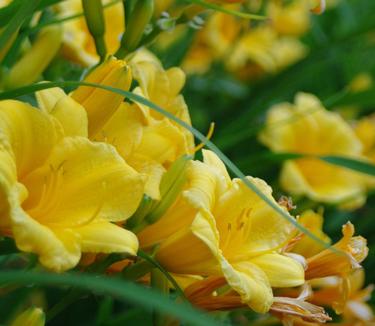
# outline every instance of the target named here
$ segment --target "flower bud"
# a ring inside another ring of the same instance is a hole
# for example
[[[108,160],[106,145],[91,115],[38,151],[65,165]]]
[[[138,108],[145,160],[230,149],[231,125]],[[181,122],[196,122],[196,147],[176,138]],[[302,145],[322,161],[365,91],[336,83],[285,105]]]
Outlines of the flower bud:
[[[6,88],[17,88],[31,83],[37,80],[38,78],[56,55],[60,47],[62,40],[62,28],[58,25],[53,25],[42,30],[38,35],[30,50],[26,52],[23,56],[10,70],[5,82]]]
[[[104,38],[105,32],[105,24],[103,10],[103,6],[101,0],[82,0],[82,5],[84,10],[85,18],[88,28],[92,36],[93,36],[97,53],[100,57],[102,61],[106,57],[106,46]]]
[[[141,40],[147,25],[151,19],[154,11],[154,0],[143,0],[137,2],[135,6],[130,15],[129,19],[127,23],[126,30],[121,40],[121,48],[117,51],[116,56],[120,57],[120,58],[133,51],[137,48]]]
[[[86,109],[89,122],[89,137],[93,138],[111,117],[125,97],[124,96],[105,90],[93,87],[81,86],[72,93],[72,98],[82,105]],[[114,57],[110,57],[103,63],[94,69],[84,80],[85,82],[101,84],[124,90],[128,90],[130,86],[132,78],[130,68],[125,61],[115,59]]]

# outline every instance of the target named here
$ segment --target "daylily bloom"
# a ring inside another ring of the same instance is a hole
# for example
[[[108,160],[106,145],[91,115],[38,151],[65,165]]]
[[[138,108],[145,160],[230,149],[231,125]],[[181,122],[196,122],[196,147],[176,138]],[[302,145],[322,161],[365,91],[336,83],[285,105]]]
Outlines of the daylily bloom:
[[[129,166],[125,162],[111,145],[92,142],[87,139],[87,120],[85,109],[70,99],[64,97],[57,101],[50,112],[39,110],[23,102],[8,100],[0,102],[0,230],[2,234],[13,237],[19,250],[37,254],[42,265],[54,271],[63,271],[74,267],[79,261],[82,252],[105,253],[117,252],[135,255],[138,247],[138,241],[134,234],[112,223],[124,221],[134,213],[142,197],[144,185],[142,176]]]
[[[362,174],[324,162],[308,155],[334,155],[361,159],[362,145],[348,123],[336,113],[327,111],[315,96],[304,93],[298,93],[295,99],[295,104],[283,103],[273,106],[268,113],[265,128],[260,135],[260,140],[273,151],[278,152],[299,153],[307,155],[307,157],[286,161],[283,165],[280,180],[282,187],[294,195],[305,195],[316,201],[343,204],[351,208],[360,206],[365,199],[365,188]]]
[[[194,153],[194,137],[189,131],[160,114],[153,111],[141,103],[131,104],[123,101],[123,97],[104,90],[96,89],[92,87],[80,87],[72,93],[71,97],[83,106],[87,111],[89,122],[88,121],[89,138],[98,141],[103,141],[114,146],[127,163],[146,177],[145,193],[154,199],[160,199],[160,192],[159,187],[162,175],[171,164],[182,155]],[[171,68],[165,71],[158,60],[148,52],[141,51],[136,54],[128,65],[124,61],[111,58],[94,70],[84,81],[94,82],[126,90],[129,86],[131,78],[130,69],[139,85],[133,92],[153,102],[185,122],[191,124],[188,108],[180,92],[185,82],[185,74],[178,68]],[[40,91],[37,96],[41,106],[51,107],[59,97],[69,97],[61,90],[55,90]]]
[[[230,71],[238,71],[241,78],[258,77],[265,73],[275,73],[295,62],[303,58],[307,54],[307,49],[297,38],[286,36],[279,36],[273,28],[265,25],[252,29],[241,37],[235,45],[232,52],[229,55],[226,64]]]
[[[285,5],[278,1],[270,1],[267,7],[268,16],[271,20],[271,23],[274,29],[279,33],[283,35],[292,35],[297,36],[302,35],[309,29],[310,25],[310,15],[309,6],[307,2],[303,0],[293,0],[293,1]]]
[[[88,66],[94,65],[98,62],[99,58],[96,53],[94,41],[88,30],[84,17],[80,17],[64,22],[63,25],[64,30],[63,39],[64,44],[63,49],[63,53],[66,57],[83,65]],[[125,29],[125,20],[123,7],[120,1],[109,6],[104,9],[105,27],[105,42],[107,47],[108,53],[114,54],[120,45],[120,39]],[[57,11],[62,18],[78,14],[83,12],[82,5],[80,0],[67,0],[58,4]],[[104,0],[103,3],[105,5],[111,2],[108,0]]]
[[[295,230],[293,225],[278,214],[249,189],[238,179],[231,180],[223,164],[215,154],[207,150],[203,151],[204,162],[192,161],[188,168],[186,186],[175,202],[164,215],[154,224],[147,227],[138,234],[142,248],[148,249],[158,244],[158,249],[155,257],[168,271],[180,274],[186,274],[223,277],[230,287],[240,295],[240,300],[256,311],[264,313],[268,311],[273,302],[272,287],[286,287],[302,285],[304,281],[304,271],[302,265],[294,259],[281,254],[281,249],[293,235]],[[248,177],[249,181],[253,183],[272,201],[272,189],[262,180]]]

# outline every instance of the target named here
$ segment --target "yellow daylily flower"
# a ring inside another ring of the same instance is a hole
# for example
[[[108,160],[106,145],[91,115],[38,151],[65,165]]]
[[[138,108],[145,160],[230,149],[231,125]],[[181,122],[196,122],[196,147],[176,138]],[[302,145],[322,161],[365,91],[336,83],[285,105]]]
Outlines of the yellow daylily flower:
[[[145,105],[123,102],[123,97],[104,90],[81,86],[75,90],[67,101],[71,102],[75,100],[86,109],[88,116],[88,121],[89,138],[98,141],[103,141],[114,146],[127,163],[146,177],[145,193],[153,199],[160,199],[160,192],[159,187],[162,175],[171,164],[182,155],[194,153],[194,137],[189,131],[160,114],[156,113]],[[165,71],[158,60],[148,51],[139,51],[127,65],[124,61],[110,58],[104,63],[92,71],[84,81],[108,85],[117,88],[128,89],[130,84],[130,69],[139,85],[132,92],[148,99],[187,123],[191,124],[188,108],[180,92],[185,82],[185,74],[178,68],[171,68]],[[48,111],[54,106],[57,98],[63,97],[68,98],[62,90],[54,89],[39,91],[37,95],[40,106]]]
[[[218,12],[211,15],[208,19],[203,29],[198,32],[196,37],[183,62],[182,68],[189,73],[204,73],[209,69],[214,60],[224,59],[232,47],[245,23],[240,19],[230,15]]]
[[[295,0],[283,6],[280,1],[272,1],[268,3],[267,10],[268,16],[271,20],[271,24],[277,32],[283,35],[290,35],[299,36],[304,34],[309,29],[310,25],[310,6],[306,1],[302,0]]]
[[[56,102],[55,108],[49,113],[35,108],[23,102],[8,100],[0,102],[0,229],[0,233],[14,237],[17,247],[22,251],[36,253],[42,265],[54,271],[62,271],[72,268],[78,263],[82,252],[106,253],[117,252],[136,254],[138,243],[136,236],[130,232],[112,223],[124,221],[134,213],[142,197],[143,191],[143,178],[122,159],[111,145],[91,142],[86,138],[87,130],[82,130],[79,119],[82,125],[87,125],[87,118],[84,114],[84,109],[76,104],[69,108],[69,102],[62,98]]]
[[[139,103],[134,104],[122,103],[115,113],[97,136],[97,140],[104,140],[114,145],[127,162],[138,171],[146,175],[147,179],[144,193],[155,199],[160,199],[159,185],[163,174],[174,161],[184,154],[192,154],[194,150],[194,140],[192,135],[189,131],[160,114]],[[146,98],[185,122],[191,124],[189,113],[183,97],[180,92],[185,82],[185,74],[178,68],[171,68],[165,71],[155,57],[148,53],[139,52],[130,63],[134,77],[138,82],[139,86],[134,89],[134,93]]]
[[[234,71],[238,71],[242,77],[248,77],[260,75],[264,73],[275,73],[295,62],[301,59],[306,55],[307,51],[306,47],[297,39],[289,36],[278,36],[275,30],[268,26],[259,26],[244,34],[235,45],[233,50],[230,54],[226,63],[229,70]]]
[[[19,314],[10,324],[10,326],[44,326],[45,324],[45,315],[42,309],[36,307],[32,307]]]
[[[90,34],[87,26],[84,17],[80,17],[63,23],[64,32],[63,37],[64,46],[63,47],[63,54],[69,59],[77,62],[85,66],[90,66],[96,64],[100,58],[96,53],[94,42]],[[123,7],[120,1],[104,9],[105,29],[105,41],[107,48],[109,54],[114,54],[120,45],[120,39],[125,29],[124,19],[125,20]],[[57,11],[62,18],[65,17],[78,14],[83,12],[82,5],[80,0],[66,0],[57,5]],[[111,0],[103,0],[103,5],[109,4]]]
[[[308,155],[336,155],[361,159],[362,145],[347,122],[336,113],[327,111],[315,96],[304,93],[298,93],[295,99],[295,104],[283,103],[273,106],[268,113],[265,128],[260,135],[260,140],[273,151],[278,152],[300,153]],[[362,205],[365,199],[365,189],[362,174],[354,172],[348,169],[332,165],[315,158],[306,157],[299,159],[286,161],[283,165],[280,181],[283,188],[293,194],[298,195],[305,195],[314,200],[331,203],[340,203],[352,208]]]
[[[175,273],[209,276],[223,276],[228,284],[241,296],[241,300],[256,311],[265,313],[270,308],[273,298],[271,287],[284,287],[301,285],[304,281],[304,273],[302,265],[295,260],[280,253],[282,248],[294,233],[294,227],[260,199],[238,179],[231,180],[223,164],[215,154],[209,151],[203,151],[204,162],[192,161],[188,169],[186,186],[175,202],[158,222],[145,228],[138,235],[142,248],[148,248],[159,245],[155,258],[168,270]],[[273,200],[271,188],[262,180],[248,177],[263,193]]]

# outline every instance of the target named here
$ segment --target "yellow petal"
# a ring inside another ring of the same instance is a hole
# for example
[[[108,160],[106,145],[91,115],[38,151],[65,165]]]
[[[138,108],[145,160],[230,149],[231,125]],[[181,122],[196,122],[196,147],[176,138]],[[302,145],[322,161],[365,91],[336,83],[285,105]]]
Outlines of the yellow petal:
[[[340,203],[345,200],[351,200],[354,198],[364,196],[365,186],[364,181],[360,174],[347,169],[328,164],[316,159],[301,159],[296,161],[287,161],[282,170],[280,181],[284,189],[294,194],[301,195],[306,195],[317,201],[336,203]],[[364,203],[361,200],[359,204]],[[315,171],[319,171],[318,175]]]
[[[157,260],[169,271],[181,274],[204,275],[220,275],[220,265],[211,251],[218,252],[217,241],[215,239],[215,235],[212,231],[212,227],[209,220],[205,218],[202,214],[198,214],[197,216],[195,225],[192,231],[188,228],[181,229],[171,236],[161,244],[156,254]],[[198,230],[199,231],[208,237],[207,238],[197,237]],[[185,254],[189,251],[189,255]]]
[[[50,88],[39,91],[35,93],[36,98],[38,103],[38,107],[42,110],[46,112],[51,112],[54,107],[58,101],[62,98],[66,96],[65,92],[60,88],[56,87],[57,88]]]
[[[77,137],[71,138],[67,137],[56,146],[45,164],[25,178],[24,183],[27,188],[32,190],[28,199],[23,205],[30,215],[44,223],[49,223],[68,226],[81,225],[98,217],[112,221],[123,221],[132,215],[137,208],[143,195],[143,178],[124,162],[112,146],[102,143],[93,143],[85,138]]]
[[[107,221],[97,221],[74,229],[74,232],[79,234],[81,239],[80,241],[82,250],[82,252],[101,253],[127,253],[131,255],[136,255],[138,248],[138,242],[137,238],[133,233]]]
[[[10,145],[12,151],[15,157],[17,168],[18,178],[22,180],[22,177],[45,161],[54,145],[61,139],[63,132],[59,123],[47,114],[25,103],[13,100],[0,101],[0,136],[4,138]]]
[[[166,170],[161,164],[157,162],[152,160],[148,157],[143,155],[135,154],[130,157],[127,161],[136,171],[144,175],[145,179],[145,186],[144,193],[148,196],[155,200],[160,200],[161,197],[160,192],[160,184],[162,177]]]
[[[52,89],[47,89],[37,92],[36,95],[39,107],[44,111],[49,113],[59,121],[63,127],[66,136],[80,136],[87,137],[88,133],[88,124],[86,111],[80,104],[64,93],[66,92],[59,88],[50,88]]]
[[[77,237],[72,231],[66,230],[54,230],[58,232],[55,232],[46,226],[39,223],[31,217],[20,207],[18,202],[14,199],[12,202],[11,218],[13,235],[15,239],[18,248],[23,251],[35,253],[39,256],[39,260],[42,265],[54,271],[59,272],[72,268],[77,264],[80,258],[80,252],[79,243]]]
[[[65,136],[77,136],[88,137],[88,123],[87,114],[84,108],[70,97],[66,95],[57,101],[51,112],[52,115],[60,122],[64,129]]]
[[[225,191],[231,187],[231,179],[224,164],[223,163],[218,157],[215,153],[209,150],[205,150],[203,149],[202,151],[204,163],[208,165],[213,168],[218,177],[219,181],[220,188],[219,192],[223,192]]]
[[[11,192],[13,187],[15,187],[17,180],[17,173],[14,158],[11,153],[0,144],[0,217],[0,228],[9,228],[9,220],[10,206],[8,198]]]
[[[103,141],[115,146],[120,155],[126,160],[135,152],[140,143],[143,134],[144,120],[143,116],[138,106],[127,103],[122,103],[110,119],[105,125],[95,139],[99,141]]]
[[[271,307],[273,300],[272,290],[266,275],[260,268],[250,262],[240,262],[231,265],[227,264],[222,264],[224,274],[230,286],[240,294],[242,301],[250,306],[255,311],[261,313],[267,312]]]
[[[253,192],[239,179],[234,179],[232,188],[223,195],[217,205],[214,212],[221,237],[221,246],[223,251],[227,257],[240,256],[245,257],[249,257],[277,249],[283,246],[290,238],[293,235],[294,229],[293,225],[262,200]],[[272,190],[263,180],[250,177],[246,177],[251,182],[271,200],[276,204],[275,200],[272,196]]]
[[[304,269],[302,265],[294,259],[275,253],[271,253],[258,256],[251,259],[251,263],[257,265],[266,274],[271,286],[274,287],[293,287],[301,285],[304,283]]]

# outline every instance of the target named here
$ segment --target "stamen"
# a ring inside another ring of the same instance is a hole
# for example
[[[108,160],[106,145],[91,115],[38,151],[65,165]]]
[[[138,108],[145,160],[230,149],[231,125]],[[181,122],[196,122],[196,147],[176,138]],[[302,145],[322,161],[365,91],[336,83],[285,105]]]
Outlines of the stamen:
[[[215,123],[213,122],[211,122],[208,132],[206,136],[207,139],[210,140],[214,132]],[[201,143],[194,148],[194,153],[198,152],[201,149],[206,145],[205,142],[203,142]]]

